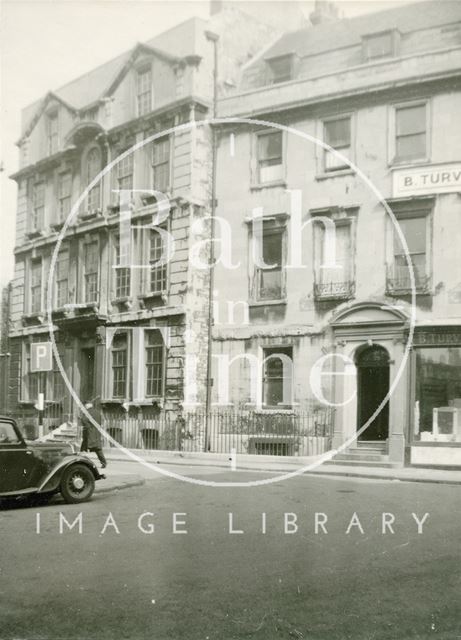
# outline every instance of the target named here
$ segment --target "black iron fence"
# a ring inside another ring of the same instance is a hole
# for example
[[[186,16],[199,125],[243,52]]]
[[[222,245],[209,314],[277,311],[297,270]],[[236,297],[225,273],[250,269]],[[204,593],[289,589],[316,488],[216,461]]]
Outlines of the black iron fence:
[[[173,412],[153,414],[139,414],[135,417],[102,412],[101,426],[114,441],[129,449],[224,453],[288,456],[305,456],[320,455],[330,449],[333,429],[333,410],[325,408],[302,412],[258,411],[244,410],[236,411],[186,412],[179,415]],[[38,437],[38,413],[32,406],[9,414],[16,419],[26,437],[33,438]],[[56,428],[68,419],[60,405],[48,405],[44,413],[44,435]],[[117,447],[109,438],[103,437],[105,447]],[[81,436],[81,429],[76,432]]]
[[[194,452],[237,453],[288,456],[305,456],[318,455],[330,449],[333,426],[332,421],[333,415],[330,409],[319,409],[311,412],[299,413],[275,413],[247,411],[230,412],[222,411],[214,411],[208,414],[199,412],[184,413],[180,416],[173,414],[164,414],[151,418],[111,418],[105,415],[102,425],[108,434],[118,443],[128,448],[150,450],[170,450]],[[106,446],[116,446],[107,439]]]

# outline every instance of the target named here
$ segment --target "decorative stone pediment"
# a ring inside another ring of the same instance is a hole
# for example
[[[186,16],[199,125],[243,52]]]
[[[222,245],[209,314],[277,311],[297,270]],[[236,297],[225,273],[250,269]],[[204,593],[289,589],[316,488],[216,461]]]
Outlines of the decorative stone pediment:
[[[342,310],[332,319],[330,324],[334,327],[356,325],[393,325],[397,324],[401,325],[408,322],[409,318],[403,306],[394,306],[383,303],[371,302],[362,302],[364,303],[354,304]]]

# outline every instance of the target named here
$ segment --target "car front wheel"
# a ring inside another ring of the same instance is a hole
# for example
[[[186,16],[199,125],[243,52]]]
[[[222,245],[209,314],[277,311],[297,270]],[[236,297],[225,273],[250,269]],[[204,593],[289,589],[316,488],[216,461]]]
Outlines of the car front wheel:
[[[92,471],[84,465],[80,464],[75,464],[65,470],[61,481],[60,490],[65,502],[70,503],[78,503],[86,501],[90,499],[94,491],[95,485],[95,480]]]

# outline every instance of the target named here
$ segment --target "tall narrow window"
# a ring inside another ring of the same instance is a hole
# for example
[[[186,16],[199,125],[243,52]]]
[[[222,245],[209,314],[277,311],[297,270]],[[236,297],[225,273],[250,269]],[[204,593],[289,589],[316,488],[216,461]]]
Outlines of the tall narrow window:
[[[270,407],[290,406],[292,403],[292,347],[276,347],[263,350],[264,358],[263,383],[263,402],[265,406]]]
[[[138,71],[137,76],[137,104],[138,116],[141,116],[152,111],[152,85],[151,70],[149,66]]]
[[[121,262],[120,237],[116,236],[114,242],[114,247],[115,249],[114,254],[115,263],[114,261],[115,269],[114,267],[115,275],[115,292],[116,298],[122,298],[129,297],[131,292],[131,270],[129,266],[118,266]]]
[[[164,350],[163,338],[159,330],[145,330],[145,357],[146,379],[146,397],[158,397],[162,395],[163,391]]]
[[[69,254],[67,250],[59,252],[56,264],[56,304],[57,308],[61,308],[69,302],[69,290],[68,286],[69,268]]]
[[[427,214],[405,218],[398,217],[398,223],[407,243],[408,247],[410,260],[413,267],[415,280],[416,289],[422,291],[426,289],[428,285],[427,230]],[[390,283],[393,289],[411,291],[411,285],[410,274],[404,249],[396,231],[394,231],[394,262],[391,274]]]
[[[281,131],[266,133],[257,135],[257,140],[258,146],[257,150],[258,170],[258,182],[263,183],[274,182],[283,178],[283,161],[282,157],[283,141],[283,136]]]
[[[62,222],[66,219],[70,212],[71,206],[71,196],[72,176],[70,172],[66,172],[59,175],[58,191],[59,205],[59,221]]]
[[[97,240],[85,245],[84,252],[84,301],[87,303],[93,303],[98,302],[99,296],[99,249]]]
[[[150,278],[150,293],[162,293],[166,288],[166,284],[167,268],[166,264],[157,264],[161,259],[163,255],[163,243],[162,238],[159,232],[155,230],[151,230],[150,235],[150,252],[149,261],[151,265]]]
[[[315,253],[316,259],[315,282],[315,298],[320,299],[346,299],[351,297],[353,293],[351,234],[352,225],[349,219],[335,221],[334,235],[335,244],[334,267],[326,267],[326,262],[331,259],[326,250],[327,232],[324,225],[319,222],[314,225],[314,237],[316,241]]]
[[[283,283],[284,251],[283,247],[285,227],[274,227],[269,223],[263,225],[262,242],[262,246],[259,251],[259,258],[263,258],[261,263],[268,266],[256,266],[256,300],[280,300],[283,296]]]
[[[45,208],[45,183],[44,181],[34,184],[33,195],[33,205],[31,221],[31,231],[37,231],[42,230],[44,226]]]
[[[350,115],[330,120],[324,122],[324,140],[329,146],[338,151],[347,158],[350,158],[351,150],[351,120]],[[325,171],[334,171],[344,169],[350,167],[347,163],[330,151],[325,149],[324,154],[324,167]]]
[[[420,104],[418,105],[403,106],[395,109],[396,138],[395,145],[395,150],[396,160],[406,160],[423,159],[427,156],[426,104]]]
[[[122,159],[117,165],[118,169],[118,186],[119,190],[127,190],[131,191],[133,188],[133,154],[131,153]]]
[[[101,171],[102,165],[101,153],[98,147],[94,147],[89,152],[87,158],[87,184],[90,184],[98,175]],[[88,193],[87,198],[87,206],[89,212],[94,212],[101,208],[101,184],[100,181],[92,187]]]
[[[168,191],[170,186],[170,141],[169,136],[165,138],[161,138],[154,142],[153,153],[154,189],[164,193]]]
[[[40,257],[32,260],[30,264],[30,313],[39,313],[42,309],[42,261]]]
[[[127,334],[115,334],[112,345],[112,398],[123,398],[127,397],[128,375],[128,338]]]
[[[55,112],[48,115],[47,122],[47,130],[48,152],[49,155],[56,153],[58,150],[58,145],[59,141],[58,136],[59,136],[58,125],[58,114],[59,113]]]

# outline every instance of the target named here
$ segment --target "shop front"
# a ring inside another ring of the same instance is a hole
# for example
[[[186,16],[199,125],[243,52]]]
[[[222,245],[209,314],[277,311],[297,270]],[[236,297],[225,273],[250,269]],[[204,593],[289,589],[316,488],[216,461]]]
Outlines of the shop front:
[[[461,467],[461,326],[420,327],[416,329],[413,341],[411,379],[412,396],[411,401],[411,463],[415,465],[428,465]]]

